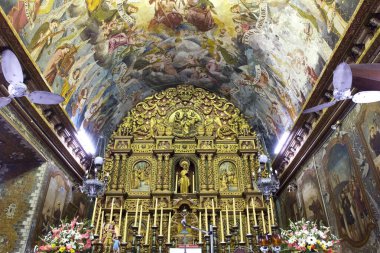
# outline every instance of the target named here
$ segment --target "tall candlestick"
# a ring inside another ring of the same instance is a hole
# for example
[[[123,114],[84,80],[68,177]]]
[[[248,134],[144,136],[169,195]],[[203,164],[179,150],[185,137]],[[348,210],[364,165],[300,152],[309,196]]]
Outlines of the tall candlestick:
[[[227,235],[231,234],[230,233],[229,224],[229,219],[228,208],[226,205],[226,227]]]
[[[269,208],[269,205],[267,205],[267,209],[268,223],[268,231],[270,235],[271,233],[271,216]]]
[[[177,193],[178,189],[178,172],[176,173],[175,184],[175,193]]]
[[[168,238],[167,243],[170,243],[171,229],[171,212],[169,212],[169,216],[168,227]]]
[[[126,242],[127,234],[127,230],[128,216],[128,212],[126,212],[125,222],[124,225],[123,238],[123,242]]]
[[[146,227],[145,241],[145,245],[146,245],[148,244],[149,232],[150,216],[150,214],[148,214],[147,226]]]
[[[251,234],[250,225],[250,220],[249,211],[248,204],[246,205],[247,217],[247,234]]]
[[[243,233],[242,220],[242,216],[241,212],[239,212],[240,220],[240,242],[244,242],[243,237]]]
[[[237,225],[236,214],[235,204],[235,200],[233,197],[233,211],[234,225],[235,227]]]
[[[207,210],[207,206],[205,209],[205,229],[208,230],[209,229],[208,224],[208,219]]]
[[[213,218],[212,216],[213,222],[213,226],[216,226],[215,215],[214,198],[213,200],[212,198],[212,212]]]
[[[135,215],[134,226],[137,227],[137,223],[138,211],[139,203],[139,199],[137,199],[136,210],[135,211]]]
[[[98,228],[100,220],[100,217],[102,212],[101,209],[102,209],[100,206],[99,211],[99,212],[96,225],[95,230],[95,234],[99,233],[98,232]]]
[[[122,214],[122,208],[123,210],[122,206],[122,204],[120,208],[119,219],[119,229],[121,232],[121,228]]]
[[[198,236],[199,238],[198,239],[199,243],[202,243],[202,231],[201,233],[202,227],[201,216],[201,212],[199,212],[199,232]]]
[[[161,235],[164,235],[162,233],[162,229],[163,215],[163,208],[161,205],[161,209],[160,222],[160,231],[159,235],[163,236]]]
[[[221,235],[221,241],[223,244],[224,240],[224,227],[223,222],[222,211],[220,211],[220,221]]]
[[[103,210],[101,216],[100,231],[99,236],[99,240],[102,240],[103,228],[103,222],[104,216],[104,212]]]
[[[273,226],[275,223],[274,220],[275,222],[274,215],[274,210],[273,206],[274,208],[273,199],[271,196],[270,200],[270,204],[271,214],[272,215],[271,219]]]
[[[265,222],[264,213],[262,209],[261,212],[261,213],[263,225],[263,231],[265,235],[266,233],[266,226]]]
[[[257,222],[256,215],[255,206],[253,198],[251,198],[251,202],[253,211],[254,221],[254,226],[257,226]]]
[[[141,230],[142,216],[142,211],[143,207],[141,204],[140,211],[139,223],[138,228],[138,235],[141,235]]]
[[[92,218],[91,223],[92,228],[94,225],[96,211],[97,207],[97,204],[98,198],[95,199],[95,204],[94,205]]]
[[[192,178],[192,192],[195,193],[195,173],[193,173]]]
[[[156,198],[155,206],[154,215],[154,224],[153,222],[154,227],[158,224],[156,223],[157,221],[157,213],[158,203],[158,199]]]
[[[109,222],[110,224],[112,221],[113,212],[114,202],[115,198],[112,198],[111,210]]]

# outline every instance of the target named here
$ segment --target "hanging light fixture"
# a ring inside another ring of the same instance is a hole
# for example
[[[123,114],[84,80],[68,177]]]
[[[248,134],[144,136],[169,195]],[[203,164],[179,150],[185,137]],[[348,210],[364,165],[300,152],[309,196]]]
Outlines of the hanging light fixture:
[[[267,202],[273,194],[274,193],[278,191],[280,184],[277,175],[277,171],[272,169],[270,165],[270,160],[267,155],[264,154],[264,153],[259,156],[260,167],[258,171],[257,182],[258,189],[260,190],[264,197]],[[262,144],[264,147],[264,151],[266,151],[266,147],[263,138],[262,140]],[[267,164],[268,162],[268,166],[266,166]],[[269,167],[269,169],[266,168]]]
[[[80,188],[81,192],[87,195],[91,198],[101,197],[105,192],[107,188],[109,177],[108,173],[104,173],[103,168],[104,158],[105,152],[105,141],[103,136],[100,136],[97,143],[96,150],[97,155],[93,158],[89,168],[87,169],[83,179],[83,184]]]

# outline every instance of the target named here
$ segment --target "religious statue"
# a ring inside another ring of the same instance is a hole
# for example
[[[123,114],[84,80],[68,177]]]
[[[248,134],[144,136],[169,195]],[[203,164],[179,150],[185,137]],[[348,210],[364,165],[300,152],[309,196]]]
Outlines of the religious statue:
[[[125,118],[124,118],[123,122],[120,127],[118,133],[119,135],[126,136],[130,135],[131,131],[132,133],[133,120],[130,114],[130,112],[128,112],[128,116]]]
[[[113,240],[113,238],[116,233],[116,226],[114,221],[110,221],[112,222],[108,223],[105,225],[103,234],[104,242],[103,242],[105,246],[110,246]]]
[[[184,160],[183,159],[180,163],[180,165],[182,169],[180,173],[179,185],[180,187],[180,193],[188,193],[190,184],[190,181],[187,175],[189,170],[189,165],[190,165],[188,161]]]
[[[183,137],[191,137],[195,136],[197,132],[198,126],[200,123],[200,118],[198,114],[192,110],[184,109],[182,110],[184,111],[179,111],[175,112],[174,117],[172,117],[171,122],[173,126],[173,131],[176,136]]]

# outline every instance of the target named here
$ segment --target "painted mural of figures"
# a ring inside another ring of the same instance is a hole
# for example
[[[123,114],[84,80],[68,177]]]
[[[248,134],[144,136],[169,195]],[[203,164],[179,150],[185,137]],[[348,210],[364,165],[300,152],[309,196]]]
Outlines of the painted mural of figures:
[[[190,165],[188,161],[184,160],[180,162],[181,169],[180,173],[180,177],[178,181],[178,184],[180,188],[180,193],[188,193],[189,191],[190,184],[190,180],[188,176],[187,175],[189,171],[189,167]]]
[[[343,224],[345,225],[345,229],[348,235],[351,235],[354,231],[355,227],[354,225],[356,221],[355,220],[354,215],[352,211],[352,205],[350,200],[348,196],[345,192],[342,192],[340,196],[340,206],[341,210],[343,213],[342,220],[343,218]]]
[[[133,190],[144,191],[149,191],[150,188],[149,183],[149,179],[150,165],[148,162],[144,161],[139,161],[133,166],[132,183],[131,189]]]
[[[256,6],[249,5],[243,1],[239,1],[239,4],[236,4],[231,7],[230,8],[230,12],[234,14],[233,21],[241,26],[242,29],[246,31],[255,27],[260,14],[259,11],[258,5]]]
[[[176,1],[174,0],[150,0],[149,3],[151,4],[155,3],[155,13],[154,18],[150,21],[149,28],[152,29],[157,26],[157,25],[162,24],[169,28],[174,29],[175,29],[182,23],[183,19],[182,15],[179,12],[176,7]]]
[[[63,32],[63,30],[59,31],[57,30],[59,26],[59,21],[55,19],[54,19],[49,22],[46,22],[41,25],[35,33],[28,46],[29,51],[33,59],[33,60],[38,61],[40,57],[42,52],[45,48],[51,44],[53,38],[59,34]]]
[[[43,73],[48,83],[52,86],[57,75],[61,76],[62,78],[67,77],[71,69],[75,62],[75,57],[73,56],[77,53],[77,49],[74,45],[65,44],[57,48],[54,54],[50,59],[48,63],[46,68]]]
[[[340,35],[343,35],[347,26],[347,23],[342,17],[339,13],[336,7],[336,1],[316,0],[315,0],[318,6],[324,13],[326,17],[327,26],[328,32],[336,32]]]
[[[189,0],[188,5],[186,9],[186,20],[193,25],[200,31],[205,32],[210,30],[215,27],[215,23],[213,18],[211,12],[215,12],[213,3],[209,0]]]
[[[7,15],[10,21],[17,32],[18,33],[20,33],[25,26],[29,23],[31,27],[32,28],[33,28],[36,17],[41,5],[41,0],[33,0],[31,1],[19,0],[16,5],[12,7],[12,8]]]
[[[369,132],[370,134],[369,139],[369,143],[372,150],[375,154],[376,157],[380,155],[380,133],[379,128],[377,124],[372,124],[374,125],[370,126]]]

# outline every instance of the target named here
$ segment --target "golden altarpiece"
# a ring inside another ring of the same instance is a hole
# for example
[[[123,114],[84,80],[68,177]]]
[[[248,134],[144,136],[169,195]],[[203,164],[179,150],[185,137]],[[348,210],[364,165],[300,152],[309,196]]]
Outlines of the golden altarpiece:
[[[261,149],[256,136],[241,113],[239,109],[225,99],[203,89],[188,85],[181,85],[155,94],[138,103],[124,119],[112,136],[107,146],[104,170],[110,177],[107,191],[103,197],[96,200],[92,220],[95,228],[95,234],[99,235],[97,246],[97,252],[112,252],[113,237],[118,236],[122,243],[121,252],[168,252],[168,248],[184,244],[198,244],[207,252],[206,245],[207,237],[197,231],[184,228],[181,222],[184,218],[188,224],[205,229],[206,225],[214,224],[217,253],[226,240],[230,239],[233,245],[248,243],[246,235],[255,233],[248,231],[248,224],[253,225],[254,219],[252,206],[254,206],[258,225],[262,224],[262,211],[268,211],[255,182],[255,176],[259,167],[258,153]],[[247,223],[247,210],[250,219]],[[237,233],[240,229],[244,230],[241,234]],[[220,217],[222,210],[222,224]],[[227,225],[226,214],[229,220]]]

